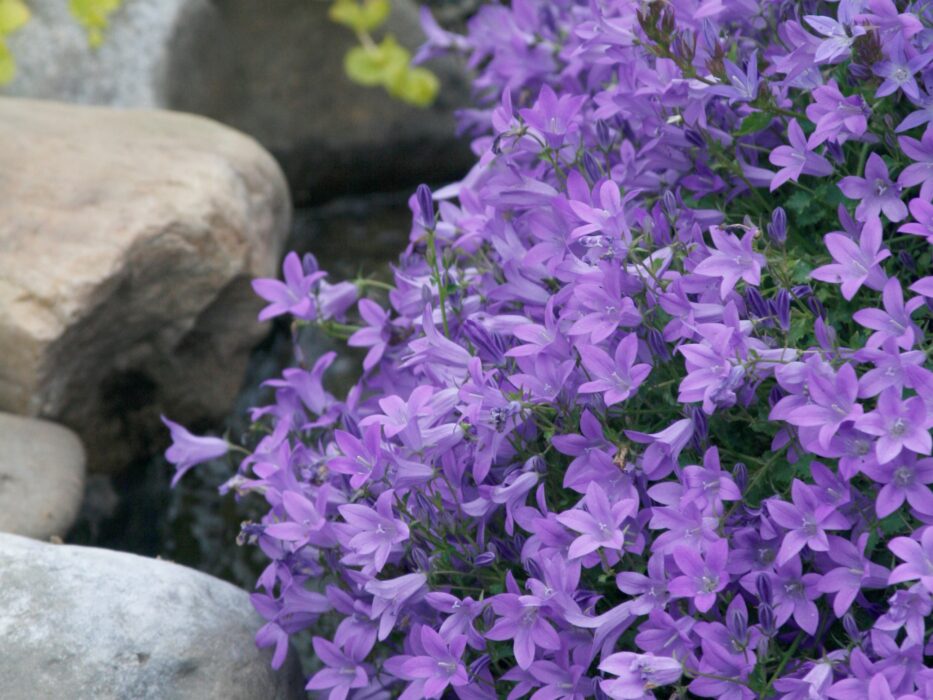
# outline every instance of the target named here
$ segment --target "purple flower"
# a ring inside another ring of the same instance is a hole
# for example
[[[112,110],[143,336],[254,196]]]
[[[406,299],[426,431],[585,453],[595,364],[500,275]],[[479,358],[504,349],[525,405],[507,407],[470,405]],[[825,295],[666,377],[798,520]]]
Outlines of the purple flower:
[[[565,94],[558,97],[551,87],[545,84],[542,88],[537,100],[532,108],[518,110],[519,113],[528,125],[543,136],[547,146],[553,149],[559,149],[563,144],[568,133],[573,133],[575,119],[586,99],[585,96]]]
[[[398,667],[388,666],[389,670],[404,679],[417,681],[418,697],[425,698],[440,698],[448,686],[459,687],[467,685],[469,681],[465,667],[461,659],[466,643],[466,637],[462,635],[455,636],[450,642],[445,641],[437,632],[427,625],[421,625],[420,630],[420,640],[425,654],[406,657]]]
[[[871,219],[863,225],[858,244],[846,235],[839,233],[830,233],[823,237],[825,244],[835,262],[821,266],[811,271],[811,278],[840,285],[840,291],[845,299],[851,300],[862,285],[881,291],[887,278],[879,263],[891,256],[890,250],[882,249],[882,228],[880,219]]]
[[[681,664],[675,658],[628,652],[620,652],[606,658],[600,663],[599,670],[617,676],[617,679],[600,681],[600,687],[604,693],[615,700],[641,700],[652,695],[651,691],[659,687],[676,683],[681,677],[683,672]]]
[[[789,146],[779,146],[769,154],[769,162],[781,168],[775,175],[771,182],[770,191],[774,191],[789,180],[797,182],[802,174],[824,177],[830,175],[833,171],[832,165],[823,157],[812,151],[803,132],[796,119],[791,119],[788,129]]]
[[[926,237],[928,243],[933,244],[933,203],[923,199],[918,198],[911,200],[909,206],[910,213],[914,220],[899,227],[898,231],[915,235]]]
[[[844,423],[858,419],[863,413],[862,406],[856,401],[858,394],[858,381],[853,366],[847,363],[841,366],[834,376],[811,370],[807,374],[807,385],[810,403],[791,409],[785,420],[793,425],[817,428],[819,444],[825,448]]]
[[[920,140],[907,136],[898,137],[898,143],[905,154],[914,161],[901,172],[898,178],[898,184],[905,188],[921,184],[920,195],[921,199],[916,201],[924,202],[928,204],[933,196],[933,126],[928,126]],[[912,209],[911,213],[917,218]]]
[[[892,387],[883,391],[879,396],[876,409],[862,416],[855,424],[856,428],[870,435],[877,436],[876,453],[878,460],[881,464],[892,461],[906,449],[922,454],[930,454],[933,447],[933,439],[930,434],[930,429],[933,425],[933,417],[928,414],[927,408],[922,399],[916,396],[902,401],[900,390]],[[907,476],[903,471],[900,478]],[[879,509],[883,508],[879,501]],[[893,492],[888,495],[893,498]]]
[[[866,104],[860,95],[853,95],[846,97],[841,93],[835,80],[830,80],[827,84],[818,87],[812,91],[813,102],[805,108],[807,117],[816,124],[816,128],[809,138],[807,144],[811,150],[826,141],[842,143],[852,138],[861,138],[867,130],[870,113]]]
[[[900,186],[893,182],[889,175],[887,166],[884,161],[878,154],[873,152],[867,160],[864,177],[850,176],[843,178],[838,184],[843,193],[850,199],[860,200],[855,213],[858,220],[864,222],[877,217],[883,212],[890,221],[897,222],[907,217],[907,207],[901,199]]]
[[[833,610],[836,616],[840,618],[846,613],[863,588],[881,588],[885,585],[888,573],[887,569],[870,561],[864,553],[868,538],[867,533],[860,536],[856,545],[841,537],[830,536],[828,555],[832,562],[838,565],[819,578],[816,586],[819,591],[825,593],[834,593]]]
[[[716,600],[716,594],[726,586],[728,578],[725,567],[729,549],[726,540],[719,540],[708,545],[706,556],[702,556],[696,549],[685,547],[676,547],[673,551],[673,557],[682,574],[670,580],[669,589],[673,598],[692,598],[699,612],[708,612]]]
[[[306,686],[306,690],[331,690],[327,700],[344,700],[352,689],[363,688],[369,686],[369,679],[365,669],[361,664],[363,659],[344,652],[335,644],[322,637],[314,637],[312,641],[316,658],[325,664],[326,668],[321,669],[311,677]]]
[[[760,271],[766,264],[766,257],[753,251],[752,243],[757,234],[757,229],[748,229],[740,241],[735,235],[715,225],[709,230],[715,249],[711,251],[709,256],[700,262],[693,271],[697,274],[722,280],[720,290],[723,300],[733,290],[738,280],[742,279],[748,284],[756,286],[760,283]]]
[[[298,255],[293,252],[287,255],[283,263],[284,283],[274,279],[258,279],[251,282],[255,293],[270,303],[259,313],[259,320],[264,321],[283,314],[288,313],[300,319],[313,320],[316,315],[316,309],[311,294],[311,289],[316,282],[325,277],[327,273],[319,272],[306,275]]]
[[[575,508],[567,510],[557,516],[558,522],[580,534],[571,544],[568,551],[568,557],[575,560],[601,548],[621,551],[625,542],[625,531],[619,529],[623,522],[637,511],[637,501],[624,498],[611,504],[604,489],[595,482],[590,482],[583,501],[587,509]]]
[[[849,525],[848,519],[832,505],[820,502],[811,488],[796,478],[791,486],[792,504],[775,498],[768,500],[766,505],[770,516],[777,524],[786,529],[776,560],[778,566],[784,565],[799,553],[805,546],[814,551],[827,552],[829,547],[826,531],[846,529]]]
[[[928,526],[921,530],[919,540],[906,537],[896,537],[887,544],[889,548],[903,563],[894,568],[888,579],[889,584],[902,583],[908,581],[919,580],[928,592],[933,593],[933,527]]]
[[[876,98],[889,95],[899,90],[912,99],[920,99],[920,90],[913,75],[922,70],[933,58],[929,53],[925,52],[909,60],[905,58],[902,51],[895,51],[889,60],[879,62],[873,67],[873,71],[877,76],[885,78],[874,94]]]
[[[328,463],[330,469],[338,473],[350,475],[349,482],[352,488],[359,489],[371,479],[380,479],[383,475],[387,460],[383,454],[382,443],[382,432],[380,424],[374,423],[364,429],[362,440],[343,430],[334,430],[334,438],[343,455],[332,458]]]
[[[382,493],[377,499],[373,508],[358,504],[339,505],[338,510],[348,526],[340,530],[347,541],[345,546],[353,553],[347,555],[346,560],[352,564],[363,562],[372,565],[377,574],[383,569],[391,553],[399,548],[396,546],[409,539],[409,527],[403,522],[395,518],[392,508],[394,493],[391,489]]]
[[[378,640],[384,640],[394,628],[397,619],[403,608],[420,594],[427,581],[426,577],[420,573],[411,573],[389,580],[372,580],[365,584],[364,589],[373,596],[371,619],[379,619]]]
[[[633,394],[650,373],[651,367],[647,364],[635,364],[638,347],[638,337],[633,333],[625,336],[619,343],[612,358],[605,352],[596,346],[588,345],[579,349],[583,364],[592,379],[580,385],[578,392],[583,393],[602,393],[607,407],[623,401]]]
[[[830,63],[847,56],[850,52],[855,37],[866,33],[863,27],[857,25],[853,27],[853,36],[849,36],[846,31],[846,27],[841,23],[828,17],[811,15],[806,15],[803,19],[817,32],[827,38],[821,41],[814,56],[814,60],[819,63]]]
[[[369,299],[359,299],[358,306],[360,314],[367,326],[356,331],[351,335],[347,342],[352,347],[370,347],[363,362],[364,370],[369,371],[379,362],[388,346],[390,337],[388,313],[379,305]]]
[[[174,465],[176,470],[170,485],[174,488],[182,477],[192,468],[197,465],[226,455],[230,446],[226,440],[219,438],[193,435],[182,426],[169,420],[162,415],[162,422],[169,428],[173,444],[166,451],[165,456],[168,461]]]
[[[922,334],[910,317],[923,303],[922,298],[914,297],[905,304],[900,283],[896,277],[892,277],[886,283],[882,292],[884,311],[875,308],[861,309],[853,313],[853,319],[861,325],[875,331],[870,337],[867,344],[871,348],[881,347],[888,339],[896,340],[898,346],[904,349],[910,349]]]
[[[542,607],[545,601],[534,595],[519,595],[512,593],[502,593],[491,599],[492,608],[498,616],[493,626],[486,634],[487,639],[498,641],[513,640],[513,649],[517,665],[523,669],[529,668],[535,658],[536,648],[554,651],[561,648],[560,637],[546,618]]]

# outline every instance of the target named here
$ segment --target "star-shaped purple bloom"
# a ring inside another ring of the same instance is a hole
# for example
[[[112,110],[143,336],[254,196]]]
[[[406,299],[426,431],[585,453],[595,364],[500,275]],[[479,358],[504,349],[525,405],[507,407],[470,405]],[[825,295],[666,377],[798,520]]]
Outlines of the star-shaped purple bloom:
[[[325,277],[326,273],[318,271],[306,276],[299,256],[295,252],[291,252],[286,257],[283,263],[284,282],[274,279],[256,279],[251,283],[256,294],[270,303],[259,313],[259,320],[264,321],[283,314],[289,313],[299,319],[312,320],[316,317],[316,309],[311,294],[311,289],[316,282]]]
[[[668,587],[672,598],[692,598],[699,612],[708,612],[716,602],[716,594],[724,588],[730,580],[725,567],[728,556],[728,543],[724,540],[718,540],[708,545],[705,558],[698,550],[691,547],[681,546],[674,548],[673,557],[682,574],[672,579]]]
[[[781,168],[772,179],[770,186],[770,191],[774,191],[789,180],[797,182],[802,174],[818,176],[827,176],[833,172],[833,166],[823,157],[813,152],[808,145],[807,140],[796,119],[792,119],[789,124],[788,131],[788,138],[791,145],[783,145],[776,148],[769,154],[769,162]]]
[[[933,245],[933,203],[925,199],[915,198],[910,201],[909,206],[910,213],[914,221],[906,223],[899,227],[898,231],[924,237],[926,237],[927,242]]]
[[[898,184],[904,188],[921,185],[920,194],[921,200],[929,203],[933,196],[933,126],[928,126],[920,140],[907,136],[898,137],[898,142],[903,152],[915,162],[903,169],[898,178]]]
[[[881,291],[887,278],[879,263],[891,256],[890,251],[882,247],[882,227],[880,219],[875,218],[868,221],[863,226],[858,244],[843,233],[831,233],[824,235],[824,242],[835,262],[814,269],[811,273],[811,278],[840,285],[840,290],[845,300],[851,300],[862,285]]]
[[[881,347],[889,338],[895,340],[900,347],[908,351],[922,335],[922,332],[910,316],[924,303],[921,297],[913,297],[905,304],[901,284],[895,276],[886,282],[882,292],[883,310],[875,308],[860,309],[853,314],[853,319],[861,325],[874,331],[867,341],[867,346],[871,348]]]
[[[918,459],[912,454],[902,454],[900,459],[880,465],[873,465],[863,471],[875,481],[883,485],[878,494],[876,501],[876,513],[881,518],[887,517],[902,506],[905,500],[914,508],[922,513],[933,515],[933,492],[927,485],[933,483],[933,458]]]
[[[592,379],[580,385],[578,392],[583,393],[602,393],[607,407],[626,400],[633,394],[650,373],[651,367],[647,364],[635,364],[638,347],[638,337],[632,332],[619,341],[613,358],[597,346],[587,345],[579,349],[583,365]]]
[[[631,499],[622,499],[611,504],[605,490],[594,481],[589,483],[583,502],[587,509],[575,508],[569,509],[557,515],[558,522],[580,534],[570,545],[567,556],[571,559],[577,559],[602,548],[619,551],[623,548],[625,541],[625,532],[619,528],[625,520],[637,512],[637,502]]]
[[[350,557],[353,563],[357,563],[361,559],[371,563],[377,573],[383,569],[392,551],[409,538],[409,528],[405,523],[395,517],[392,508],[394,493],[391,489],[380,494],[373,508],[360,504],[347,504],[339,506],[338,510],[347,524],[340,530],[346,540],[345,547],[353,553]]]
[[[351,653],[346,653],[333,643],[321,637],[313,637],[312,642],[316,658],[324,663],[326,667],[320,670],[311,677],[306,686],[306,690],[325,690],[330,689],[329,700],[344,700],[351,689],[368,687],[369,683],[369,678],[362,664],[363,659],[357,657]]]
[[[901,399],[901,390],[892,387],[882,392],[878,399],[876,409],[866,414],[856,422],[855,427],[868,434],[877,436],[876,453],[879,463],[883,464],[896,458],[905,448],[919,454],[930,454],[933,447],[933,439],[930,434],[930,429],[933,425],[933,416],[929,415],[926,404],[920,397],[915,396],[905,400]]]
[[[922,531],[919,540],[906,537],[896,537],[887,544],[889,548],[903,563],[894,568],[888,579],[888,584],[902,583],[908,581],[919,580],[928,592],[933,593],[933,526],[926,526]]]
[[[742,279],[748,284],[756,286],[760,283],[761,269],[766,266],[766,257],[753,251],[752,243],[758,232],[754,229],[748,229],[740,241],[735,235],[726,231],[718,226],[714,226],[709,229],[715,248],[710,251],[710,255],[699,263],[693,271],[697,274],[708,277],[721,279],[720,293],[723,299],[733,290],[738,280]]]
[[[811,488],[796,478],[791,486],[792,504],[777,498],[767,500],[768,513],[777,524],[788,530],[784,535],[776,560],[778,566],[784,565],[794,557],[806,546],[815,551],[826,552],[829,547],[826,531],[845,529],[849,526],[848,519],[832,505],[820,502]]]
[[[229,451],[230,445],[226,440],[220,438],[205,436],[196,436],[180,425],[162,416],[161,420],[169,428],[173,444],[164,452],[166,458],[176,469],[170,484],[174,488],[182,477],[192,468],[197,465],[223,456]]]
[[[843,178],[838,184],[843,193],[850,199],[861,200],[855,211],[857,219],[864,222],[877,217],[883,212],[890,221],[897,222],[906,218],[908,210],[901,198],[900,186],[891,180],[887,166],[884,161],[878,154],[873,152],[867,160],[864,177],[850,176]]]

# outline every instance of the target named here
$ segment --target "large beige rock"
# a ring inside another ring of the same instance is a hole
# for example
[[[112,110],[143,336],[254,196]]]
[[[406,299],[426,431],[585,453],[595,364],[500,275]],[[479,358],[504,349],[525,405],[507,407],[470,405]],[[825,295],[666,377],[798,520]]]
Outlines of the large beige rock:
[[[0,412],[0,531],[41,539],[57,536],[64,537],[77,517],[83,499],[85,474],[85,456],[81,442],[72,431],[50,422]]]
[[[250,292],[250,278],[274,275],[291,216],[285,180],[272,158],[251,139],[203,118],[155,111],[122,111],[0,98],[0,319],[0,410],[55,418],[78,432],[87,446],[91,470],[115,471],[164,440],[159,413],[190,423],[225,415],[240,383],[248,352],[265,330],[254,319],[262,303]]]
[[[295,654],[278,673],[270,669],[271,649],[257,650],[253,637],[264,621],[254,611],[246,593],[228,583],[175,564],[102,549],[48,544],[0,533],[0,698],[7,700],[66,698],[73,700],[292,700],[307,697]]]

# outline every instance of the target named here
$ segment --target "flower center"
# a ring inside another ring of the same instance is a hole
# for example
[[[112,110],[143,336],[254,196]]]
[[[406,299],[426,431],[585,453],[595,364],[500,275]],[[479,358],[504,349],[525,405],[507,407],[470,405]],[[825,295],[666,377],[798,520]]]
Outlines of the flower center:
[[[906,430],[906,425],[905,421],[901,418],[897,418],[893,423],[891,429],[891,434],[897,436],[903,435]]]

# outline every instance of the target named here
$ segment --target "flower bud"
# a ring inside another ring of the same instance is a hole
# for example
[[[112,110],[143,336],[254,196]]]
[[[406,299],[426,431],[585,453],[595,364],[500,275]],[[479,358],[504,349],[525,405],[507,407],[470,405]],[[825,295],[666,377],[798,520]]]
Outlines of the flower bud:
[[[747,625],[748,621],[746,612],[740,609],[734,609],[729,611],[726,622],[728,630],[736,642],[743,643],[747,640],[748,627]]]
[[[772,637],[777,633],[775,616],[771,605],[763,602],[758,608],[758,613],[759,625],[763,634],[768,637]]]
[[[603,173],[598,163],[593,155],[588,151],[583,154],[583,163],[584,169],[591,182],[596,182],[602,178]]]
[[[776,245],[783,246],[786,241],[787,235],[787,220],[785,211],[782,207],[778,207],[772,212],[771,221],[767,226],[767,232],[770,238]]]
[[[647,330],[646,336],[647,338],[647,344],[653,356],[663,362],[670,360],[671,356],[670,349],[665,341],[661,332],[652,327]]]
[[[734,465],[732,473],[733,479],[740,492],[744,492],[747,486],[748,480],[748,473],[747,466],[742,462],[738,462]]]
[[[602,150],[607,151],[611,149],[613,140],[608,124],[603,120],[600,119],[596,121],[596,136],[598,145]]]
[[[787,290],[782,288],[778,292],[774,300],[769,303],[774,316],[776,317],[780,326],[785,332],[790,330],[791,302],[790,294]]]
[[[843,627],[847,635],[854,641],[860,641],[862,637],[862,634],[854,617],[851,612],[846,612],[843,616],[842,621]]]
[[[771,578],[765,574],[759,574],[756,579],[756,589],[758,598],[762,603],[770,605],[773,600],[773,592]]]
[[[420,213],[420,219],[425,228],[429,229],[433,229],[435,222],[435,213],[431,189],[426,184],[422,184],[417,187],[416,197]]]

